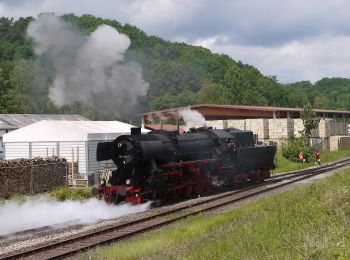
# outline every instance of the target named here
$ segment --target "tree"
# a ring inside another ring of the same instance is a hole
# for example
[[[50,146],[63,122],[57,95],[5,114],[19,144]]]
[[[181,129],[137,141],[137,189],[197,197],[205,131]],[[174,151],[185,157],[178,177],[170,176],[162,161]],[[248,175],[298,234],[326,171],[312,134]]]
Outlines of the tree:
[[[204,81],[203,81],[201,89],[197,92],[197,101],[198,103],[217,104],[229,104],[229,101],[224,94],[225,90],[223,86],[219,84],[210,82],[211,81],[206,80]]]
[[[305,104],[302,111],[300,112],[300,116],[303,122],[304,128],[303,132],[302,130],[302,134],[306,139],[308,145],[311,137],[311,131],[314,129],[318,128],[320,119],[317,116],[312,107],[310,103],[306,103],[308,104]]]
[[[12,73],[10,75],[10,83],[13,90],[17,93],[18,105],[21,113],[43,113],[43,111],[49,112],[52,111],[53,105],[48,96],[49,92],[50,83],[47,75],[44,69],[40,65],[38,61],[28,60],[21,59],[14,62]]]
[[[231,104],[235,104],[240,105],[245,103],[247,91],[252,88],[251,87],[250,82],[246,79],[245,75],[236,67],[235,66],[231,66],[226,72],[224,77],[225,83],[224,85],[226,89],[225,93],[229,99]]]
[[[3,69],[0,67],[0,100],[0,113],[5,113],[7,112],[5,107],[6,107],[4,98],[2,98],[6,95],[8,88],[7,90],[7,85],[8,85],[6,80],[3,74]]]

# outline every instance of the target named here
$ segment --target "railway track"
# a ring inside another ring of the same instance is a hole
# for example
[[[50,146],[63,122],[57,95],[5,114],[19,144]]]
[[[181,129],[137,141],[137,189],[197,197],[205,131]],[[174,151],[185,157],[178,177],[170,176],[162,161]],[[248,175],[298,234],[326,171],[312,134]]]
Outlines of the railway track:
[[[58,242],[51,243],[44,246],[39,247],[20,252],[14,252],[11,254],[0,256],[0,259],[16,259],[20,258],[31,259],[50,259],[66,257],[75,253],[80,252],[99,245],[103,245],[136,235],[149,230],[166,225],[195,214],[215,209],[247,199],[275,189],[295,183],[332,170],[341,168],[350,164],[350,158],[344,160],[314,168],[274,176],[262,183],[254,186],[239,190],[231,191],[206,198],[198,202],[191,203],[188,205],[175,207],[171,209],[162,210],[161,208],[150,216],[141,218],[122,224],[111,225],[97,231],[81,235]]]
[[[66,221],[50,225],[41,226],[33,228],[27,229],[4,235],[1,235],[0,237],[0,241],[1,239],[5,239],[8,237],[12,237],[12,238],[25,235],[41,232],[45,232],[56,229],[62,229],[62,227],[70,226],[74,225],[78,225],[79,221],[79,219],[73,219],[75,220]]]

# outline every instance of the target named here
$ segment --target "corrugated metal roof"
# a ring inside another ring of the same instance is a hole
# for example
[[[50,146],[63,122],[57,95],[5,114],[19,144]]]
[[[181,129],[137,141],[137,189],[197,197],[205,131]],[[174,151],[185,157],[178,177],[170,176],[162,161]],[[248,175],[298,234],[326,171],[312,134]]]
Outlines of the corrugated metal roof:
[[[81,121],[85,121],[90,120],[80,115],[58,114],[0,114],[0,130],[12,130],[20,128],[31,124],[42,120],[60,120]]]
[[[43,120],[3,135],[3,142],[35,142],[58,141],[85,141],[89,140],[89,134],[105,134],[109,133],[130,134],[130,127],[135,127],[129,124],[117,121],[63,121]],[[145,129],[142,129],[142,132],[149,132]]]

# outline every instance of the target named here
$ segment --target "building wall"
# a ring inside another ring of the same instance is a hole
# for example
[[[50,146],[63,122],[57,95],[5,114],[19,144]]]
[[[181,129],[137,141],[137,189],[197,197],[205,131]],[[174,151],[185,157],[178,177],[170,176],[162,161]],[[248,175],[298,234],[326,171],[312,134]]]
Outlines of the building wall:
[[[62,157],[67,159],[68,162],[71,162],[73,158],[72,154],[74,153],[74,161],[77,161],[77,153],[79,153],[79,163],[78,170],[79,168],[79,173],[86,173],[87,167],[86,146],[86,142],[84,141],[77,141],[75,142],[58,142],[59,144],[59,152],[58,156]]]
[[[327,137],[339,135],[348,135],[347,123],[343,122],[337,122],[336,120],[332,119],[321,119],[319,127],[319,136],[322,137]]]
[[[328,139],[330,140],[330,145],[329,150],[331,151],[335,151],[345,149],[350,149],[350,136],[332,136]]]
[[[267,119],[248,119],[244,120],[227,120],[227,124],[229,128],[230,127],[236,128],[242,130],[248,130],[252,131],[256,134],[257,134],[259,139],[267,139],[269,135],[268,123]]]
[[[259,139],[268,139],[269,136],[268,119],[248,119],[244,120],[214,120],[206,121],[207,128],[208,127],[212,127],[217,129],[232,128],[236,128],[242,130],[250,130],[257,134]],[[186,128],[187,129],[188,129],[192,127],[201,127],[194,124],[188,124]]]
[[[324,137],[320,138],[311,138],[310,140],[310,144],[313,149],[321,151],[329,151],[330,149],[330,138],[328,137]]]
[[[100,142],[107,141],[105,140],[91,140],[89,141],[88,142],[88,168],[87,172],[93,173],[97,173],[100,170],[107,168],[111,167],[109,166],[116,167],[112,160],[97,162],[96,157],[97,144]]]
[[[294,124],[293,119],[268,119],[269,134],[269,138],[268,139],[273,141],[277,141],[280,139],[286,139],[291,137],[294,132]]]
[[[228,127],[235,128],[242,130],[248,130],[247,128],[247,124],[246,120],[227,120]]]
[[[299,137],[301,135],[300,132],[304,130],[304,126],[302,120],[303,119],[292,119],[294,124],[293,133],[293,134],[295,137]]]
[[[97,162],[96,158],[96,154],[97,144],[107,140],[89,140],[91,141],[61,142],[11,142],[5,143],[5,159],[8,160],[22,158],[28,158],[43,157],[55,155],[64,158],[66,158],[68,162],[72,162],[73,153],[74,151],[74,161],[77,161],[77,154],[79,148],[79,173],[82,174],[92,173],[96,173],[100,170],[106,168],[106,165],[110,166],[114,166],[112,160],[100,162]]]
[[[225,121],[227,120],[212,120],[210,121],[206,121],[206,123],[207,127],[211,127],[219,129],[227,128],[227,125],[225,125]],[[195,126],[193,127],[200,127],[203,125],[194,124],[190,124],[193,125]]]
[[[236,128],[242,130],[250,130],[257,134],[259,141],[277,141],[289,138],[293,136],[299,137],[304,128],[302,119],[292,119],[284,118],[282,119],[279,118],[275,119],[260,119],[226,120],[214,120],[206,121],[207,126],[219,129],[230,127]],[[334,119],[325,118],[327,119],[321,119],[318,128],[312,131],[313,141],[315,146],[320,147],[320,150],[328,150],[335,146],[329,138],[333,136],[348,135],[348,124],[344,122],[339,122]],[[186,128],[195,127],[199,127],[202,125],[198,125],[189,123]]]
[[[55,155],[64,158],[66,158],[68,162],[71,162],[74,154],[74,161],[77,161],[77,154],[79,149],[79,172],[83,174],[87,172],[86,149],[86,141],[78,141],[74,142],[4,142],[4,159],[7,160],[22,158],[28,158],[43,157]]]
[[[31,146],[31,156],[29,156],[30,158],[39,157],[45,157],[54,155],[58,155],[58,150],[57,152],[58,144],[57,142],[32,142],[34,143],[29,143]]]
[[[31,158],[30,156],[29,147],[29,143],[27,142],[14,142],[12,143],[4,143],[4,159],[7,160],[15,159],[20,158]]]

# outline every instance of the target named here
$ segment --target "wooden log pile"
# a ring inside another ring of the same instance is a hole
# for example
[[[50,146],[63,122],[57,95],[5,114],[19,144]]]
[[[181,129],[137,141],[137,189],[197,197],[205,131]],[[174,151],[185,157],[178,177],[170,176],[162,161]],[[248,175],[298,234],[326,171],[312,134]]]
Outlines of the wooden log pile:
[[[68,166],[67,165],[66,159],[55,156],[44,158],[39,157],[32,159],[21,159],[0,161],[0,198],[7,198],[14,194],[34,194],[52,190],[58,187],[62,187],[66,185],[66,178]]]

